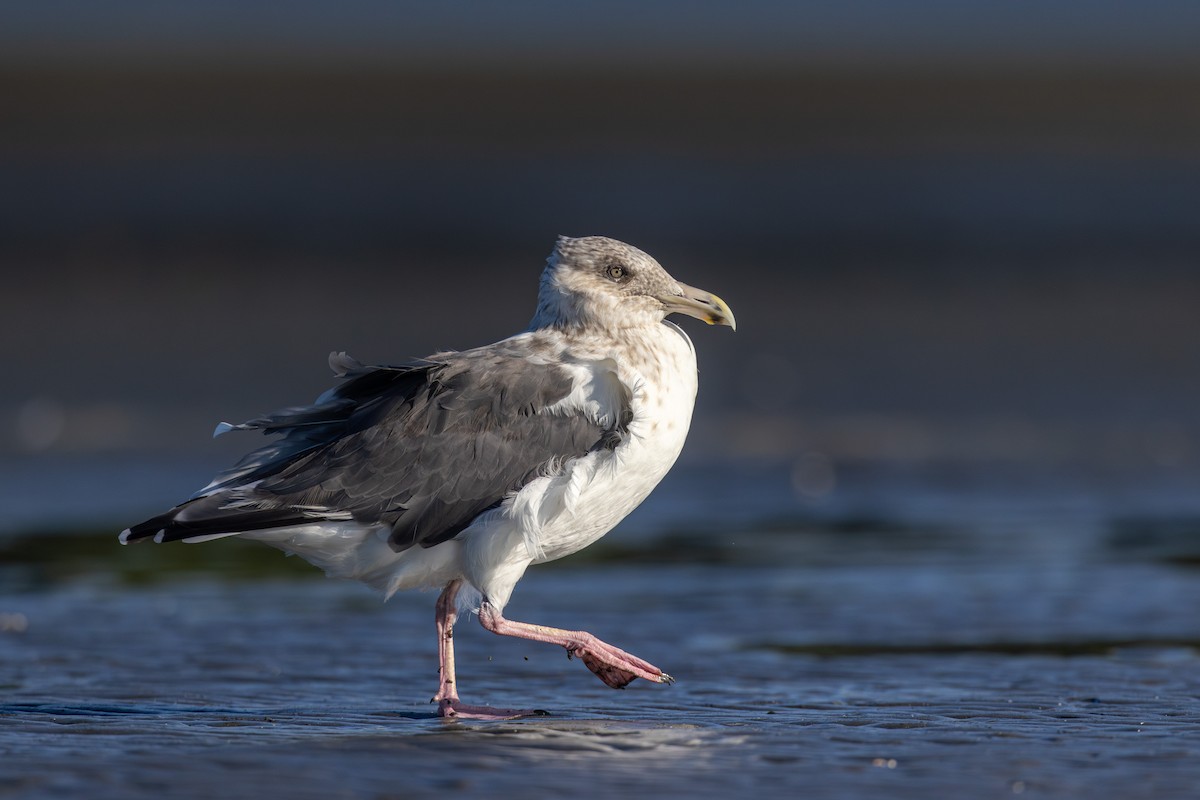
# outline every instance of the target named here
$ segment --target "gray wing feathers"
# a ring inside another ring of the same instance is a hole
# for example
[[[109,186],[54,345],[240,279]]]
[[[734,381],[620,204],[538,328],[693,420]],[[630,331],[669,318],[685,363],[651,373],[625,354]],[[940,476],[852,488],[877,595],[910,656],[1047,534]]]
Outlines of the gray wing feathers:
[[[302,508],[310,519],[326,510],[330,516],[392,526],[391,544],[397,551],[418,544],[427,547],[454,537],[484,511],[492,508],[555,462],[615,447],[630,421],[630,393],[623,387],[609,423],[559,406],[550,413],[542,413],[572,393],[576,375],[561,365],[531,361],[523,351],[495,347],[438,356],[433,360],[403,367],[365,367],[341,353],[331,356],[330,365],[346,381],[320,398],[313,406],[287,409],[231,428],[281,434],[280,439],[252,453],[207,487],[204,493],[225,492],[241,510],[277,516],[283,511]]]

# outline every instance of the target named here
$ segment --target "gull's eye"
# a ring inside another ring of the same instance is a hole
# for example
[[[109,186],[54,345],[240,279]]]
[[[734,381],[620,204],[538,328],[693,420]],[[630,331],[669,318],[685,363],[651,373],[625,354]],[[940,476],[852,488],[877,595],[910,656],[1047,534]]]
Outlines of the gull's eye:
[[[615,264],[609,266],[606,271],[606,275],[612,280],[619,281],[625,277],[627,273],[624,267]]]

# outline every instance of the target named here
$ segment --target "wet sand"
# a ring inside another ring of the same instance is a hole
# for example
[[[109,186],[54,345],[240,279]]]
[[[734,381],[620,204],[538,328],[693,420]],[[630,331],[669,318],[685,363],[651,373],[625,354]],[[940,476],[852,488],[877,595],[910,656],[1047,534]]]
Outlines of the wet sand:
[[[385,605],[361,587],[310,577],[254,581],[183,575],[138,588],[82,577],[48,590],[0,595],[0,609],[22,614],[26,629],[0,634],[4,692],[0,705],[0,783],[6,797],[262,796],[430,797],[449,791],[508,796],[635,791],[701,796],[933,796],[1184,797],[1200,784],[1199,582],[1190,570],[1150,563],[998,564],[981,559],[930,558],[930,563],[757,566],[729,564],[601,564],[534,570],[508,607],[513,617],[588,629],[662,666],[679,679],[674,686],[639,685],[614,693],[555,648],[491,637],[468,620],[459,628],[459,667],[464,697],[476,702],[546,709],[551,716],[499,723],[439,721],[426,703],[437,678],[431,594],[404,595]]]

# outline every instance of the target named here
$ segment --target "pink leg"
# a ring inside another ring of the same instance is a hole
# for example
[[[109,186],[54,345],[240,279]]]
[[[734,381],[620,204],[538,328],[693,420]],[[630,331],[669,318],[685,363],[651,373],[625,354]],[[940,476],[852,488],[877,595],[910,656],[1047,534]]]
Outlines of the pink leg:
[[[639,677],[657,683],[673,683],[674,679],[655,666],[600,640],[588,632],[567,630],[507,620],[485,600],[481,605],[479,616],[481,624],[492,633],[560,645],[566,649],[569,657],[579,657],[587,667],[611,688],[623,688]]]
[[[455,579],[445,586],[436,603],[436,623],[438,638],[440,683],[438,691],[430,702],[439,702],[439,715],[446,716],[440,713],[443,708],[458,703],[459,699],[455,682],[456,681],[453,644],[453,628],[456,621],[456,610],[455,599],[461,583]]]
[[[461,703],[457,691],[453,642],[453,629],[457,616],[455,599],[462,582],[455,579],[446,585],[436,602],[436,623],[438,635],[440,684],[438,691],[431,701],[438,703],[438,716],[444,718],[458,718],[504,720],[529,716],[546,715],[543,711],[531,710],[501,709],[484,706],[472,706]]]

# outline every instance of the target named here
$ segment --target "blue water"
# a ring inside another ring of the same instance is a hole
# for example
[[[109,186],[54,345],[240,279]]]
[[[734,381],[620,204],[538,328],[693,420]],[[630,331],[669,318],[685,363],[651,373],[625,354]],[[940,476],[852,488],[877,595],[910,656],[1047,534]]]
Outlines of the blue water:
[[[668,668],[679,680],[671,687],[640,685],[614,693],[556,649],[494,638],[472,625],[459,631],[461,689],[476,702],[544,707],[552,716],[507,723],[440,722],[426,701],[436,679],[430,596],[415,595],[384,607],[356,587],[320,580],[246,585],[203,579],[133,590],[92,583],[0,601],[27,614],[27,631],[0,636],[5,678],[0,712],[0,777],[10,796],[250,796],[283,790],[296,796],[430,796],[446,790],[543,796],[571,791],[635,791],[710,796],[741,792],[781,797],[801,790],[811,796],[999,796],[1028,790],[1046,796],[1187,796],[1200,780],[1200,686],[1195,609],[1200,590],[1195,576],[1152,567],[1008,568],[943,564],[935,567],[620,567],[549,570],[527,578],[509,610],[514,616],[589,628]],[[857,644],[854,653],[822,655],[813,645]],[[1006,652],[996,644],[1031,645],[1028,652]]]
[[[530,569],[507,611],[515,619],[588,630],[668,670],[678,683],[611,691],[555,647],[494,637],[466,619],[457,630],[460,688],[467,702],[546,709],[550,716],[503,723],[439,722],[428,703],[437,679],[431,593],[403,595],[386,604],[358,585],[326,580],[315,571],[250,579],[230,573],[172,568],[146,584],[120,578],[131,547],[59,576],[43,564],[8,564],[0,601],[0,785],[6,797],[263,796],[429,797],[453,793],[538,796],[632,792],[702,796],[929,796],[1188,797],[1200,784],[1200,591],[1192,500],[1161,480],[1092,481],[991,472],[988,477],[842,469],[838,486],[820,501],[795,495],[786,464],[741,465],[740,470],[686,463],[648,504],[586,558]],[[144,478],[149,493],[177,479],[144,468],[98,477],[92,489]]]

